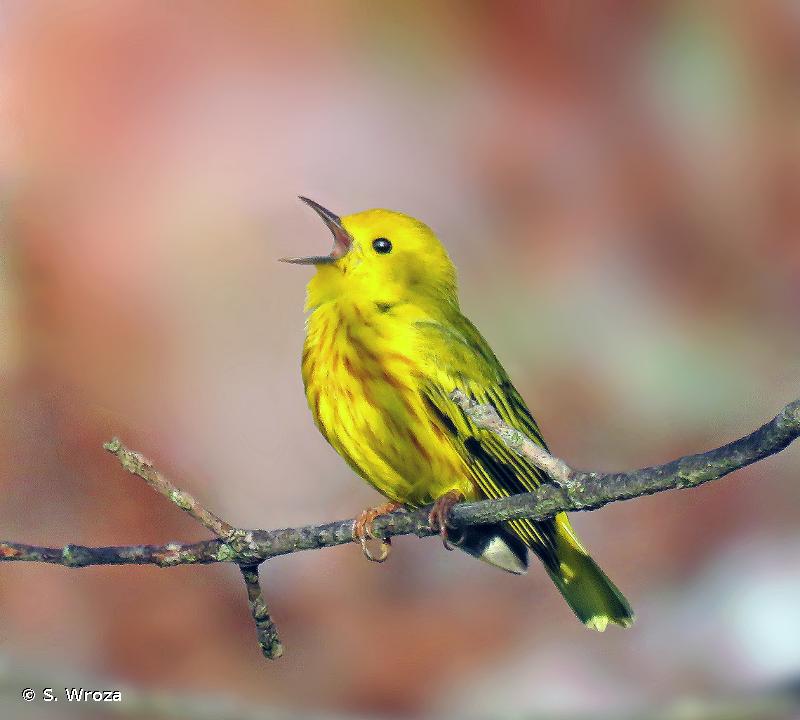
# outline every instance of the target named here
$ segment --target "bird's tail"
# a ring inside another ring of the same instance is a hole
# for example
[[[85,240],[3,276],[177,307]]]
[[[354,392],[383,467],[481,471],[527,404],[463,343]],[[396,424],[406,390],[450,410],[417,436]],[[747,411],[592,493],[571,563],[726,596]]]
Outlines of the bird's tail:
[[[632,609],[622,594],[588,554],[576,536],[564,514],[559,514],[551,526],[556,551],[541,552],[538,546],[534,546],[534,550],[542,559],[552,579],[577,617],[588,627],[603,632],[610,622],[627,628],[635,621]],[[458,537],[450,536],[453,543],[463,551],[494,566],[515,574],[524,574],[528,567],[528,546],[511,530],[502,524],[464,527]]]
[[[558,515],[555,522],[556,563],[544,562],[549,574],[576,616],[588,627],[603,632],[610,623],[630,628],[634,620],[634,614],[628,602],[619,590],[588,554],[572,530],[565,516]]]

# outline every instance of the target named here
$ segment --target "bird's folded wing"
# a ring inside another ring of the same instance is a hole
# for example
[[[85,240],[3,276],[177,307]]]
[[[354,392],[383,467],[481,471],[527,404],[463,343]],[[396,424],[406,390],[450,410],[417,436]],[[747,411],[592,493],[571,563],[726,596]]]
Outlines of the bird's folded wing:
[[[488,498],[498,498],[531,491],[548,480],[542,471],[511,450],[493,433],[477,427],[449,396],[456,387],[477,403],[492,405],[506,424],[524,433],[547,449],[535,420],[483,338],[465,318],[465,326],[456,328],[427,322],[421,331],[433,353],[432,366],[436,369],[420,389],[432,420],[437,421],[454,447],[464,459],[472,480],[482,495]],[[522,540],[545,556],[553,546],[553,521],[537,522],[520,520],[508,523]]]

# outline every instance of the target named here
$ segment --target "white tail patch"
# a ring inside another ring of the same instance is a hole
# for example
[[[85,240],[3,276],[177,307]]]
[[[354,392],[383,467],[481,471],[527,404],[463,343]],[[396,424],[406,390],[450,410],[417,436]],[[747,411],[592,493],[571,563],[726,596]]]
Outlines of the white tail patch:
[[[587,628],[595,630],[599,632],[604,632],[608,625],[610,619],[606,616],[602,616],[598,615],[590,618],[585,623]]]
[[[517,554],[512,551],[512,550],[500,535],[494,535],[483,550],[479,557],[482,560],[494,566],[518,575],[522,575],[527,573],[527,564],[523,562]]]

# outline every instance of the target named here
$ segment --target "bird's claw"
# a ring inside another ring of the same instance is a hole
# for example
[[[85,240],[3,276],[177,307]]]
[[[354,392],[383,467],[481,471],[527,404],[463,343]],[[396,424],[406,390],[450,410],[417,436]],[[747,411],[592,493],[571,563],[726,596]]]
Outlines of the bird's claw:
[[[449,538],[449,527],[448,522],[452,507],[464,499],[463,494],[456,490],[451,490],[436,500],[429,514],[429,524],[432,530],[437,531],[441,537],[444,548],[449,551],[454,550]]]
[[[381,563],[387,559],[390,553],[391,547],[391,542],[390,538],[385,538],[380,541],[380,554],[374,555],[368,544],[368,540],[373,538],[363,538],[359,538],[362,551],[365,557],[372,562]]]
[[[389,502],[377,507],[364,510],[355,521],[353,527],[353,538],[360,542],[363,554],[369,561],[381,563],[388,558],[391,548],[391,540],[387,537],[381,538],[375,536],[372,526],[375,519],[380,516],[394,511],[402,507],[401,503]],[[380,541],[380,551],[377,555],[373,553],[368,544],[370,540]]]

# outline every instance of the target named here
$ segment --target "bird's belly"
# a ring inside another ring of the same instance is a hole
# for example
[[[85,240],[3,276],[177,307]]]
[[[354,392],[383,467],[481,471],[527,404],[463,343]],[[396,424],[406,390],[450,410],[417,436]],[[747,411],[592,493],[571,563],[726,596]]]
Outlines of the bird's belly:
[[[389,499],[412,506],[429,504],[450,490],[457,490],[470,500],[476,496],[463,461],[434,419],[429,416],[418,392],[414,390],[414,374],[406,359],[382,362],[379,367],[369,360],[371,353],[367,353],[366,359],[355,354],[342,356],[338,362],[317,363],[307,378],[307,396],[318,427],[330,443],[355,471]]]

